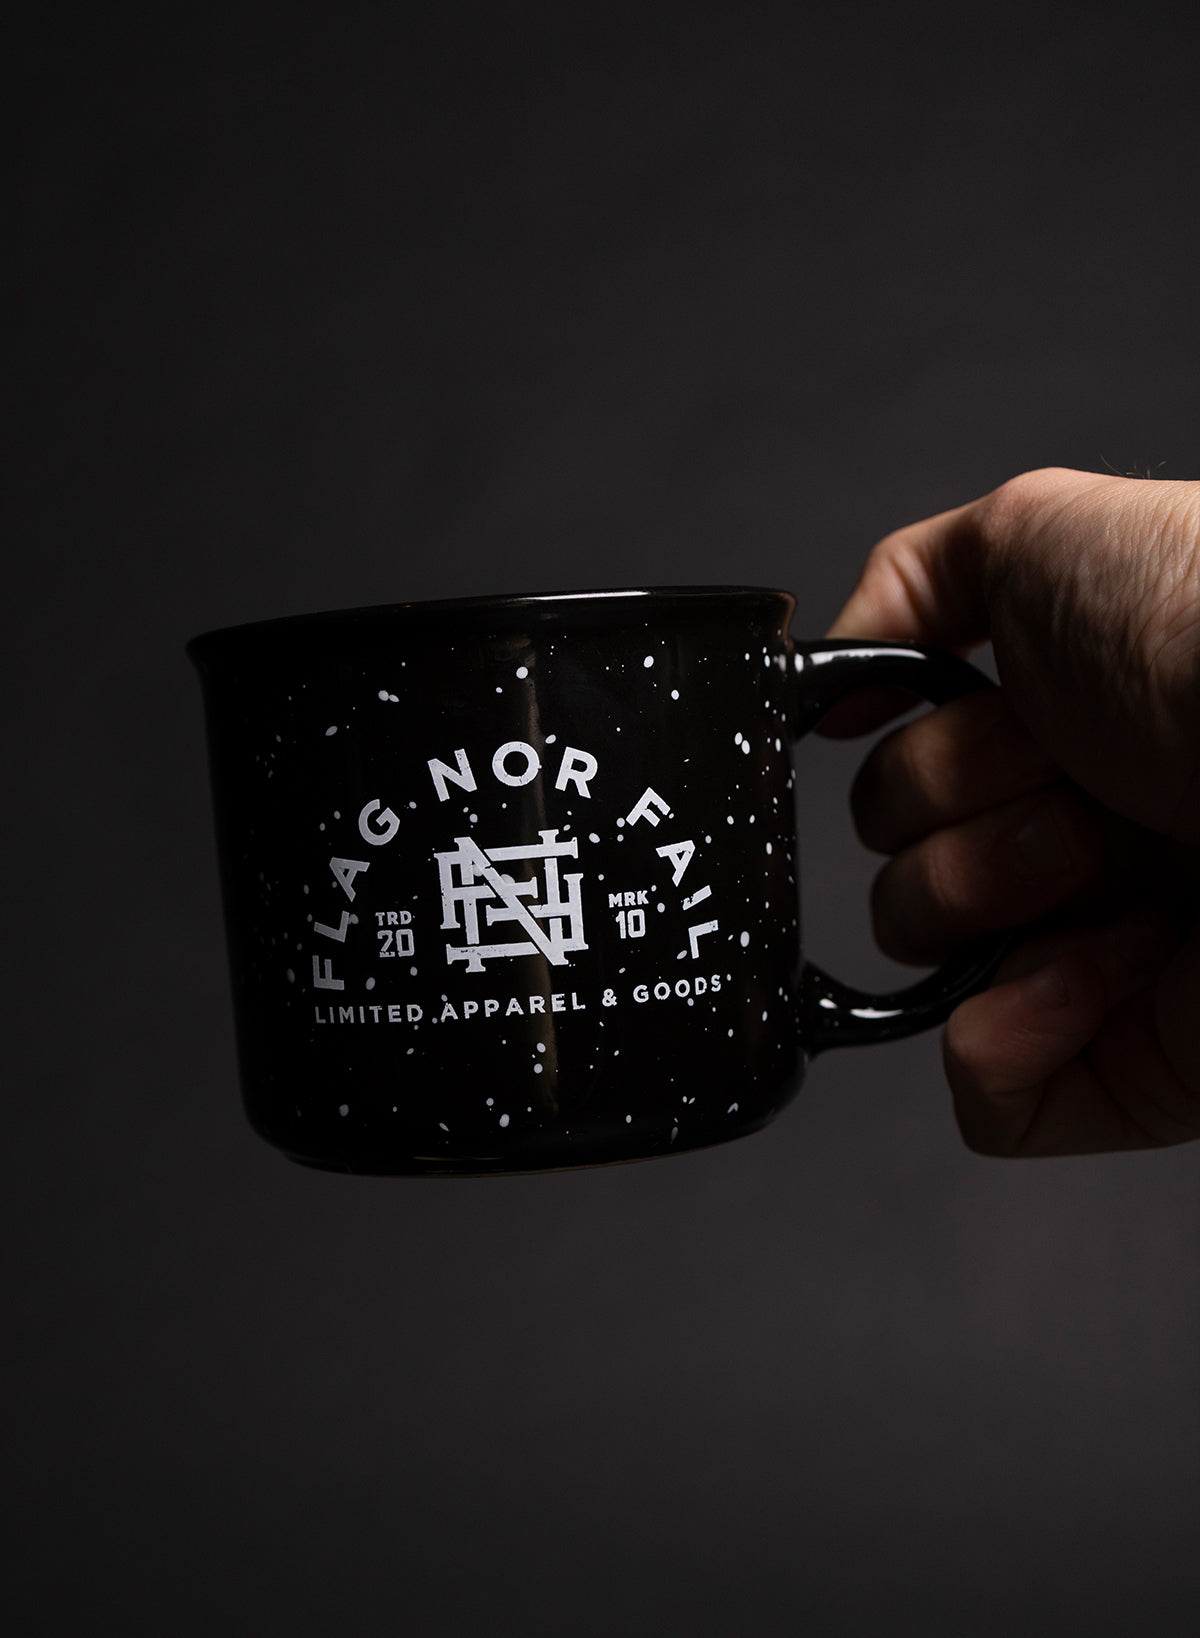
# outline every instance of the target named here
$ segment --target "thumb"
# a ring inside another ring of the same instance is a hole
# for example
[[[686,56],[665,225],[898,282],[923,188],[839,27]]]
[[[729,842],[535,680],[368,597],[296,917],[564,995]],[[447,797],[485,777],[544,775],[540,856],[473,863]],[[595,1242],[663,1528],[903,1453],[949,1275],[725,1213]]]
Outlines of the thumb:
[[[931,644],[960,652],[978,645],[988,637],[988,618],[984,594],[980,518],[981,502],[975,501],[908,526],[884,537],[869,554],[855,589],[827,633],[832,637],[894,638]]]
[[[898,639],[927,644],[965,656],[989,637],[989,624],[982,565],[981,503],[977,501],[936,515],[885,536],[870,552],[853,592],[826,634],[830,637]],[[895,689],[871,689],[839,704],[825,717],[818,732],[838,739],[868,732],[913,706],[914,697]]]

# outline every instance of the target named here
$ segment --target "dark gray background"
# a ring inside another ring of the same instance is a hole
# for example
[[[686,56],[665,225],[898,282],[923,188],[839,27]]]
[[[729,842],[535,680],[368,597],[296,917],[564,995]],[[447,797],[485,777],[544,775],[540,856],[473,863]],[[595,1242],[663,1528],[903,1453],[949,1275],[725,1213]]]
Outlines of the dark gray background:
[[[20,1632],[562,1635],[1191,1633],[1200,1607],[1200,1181],[1197,1150],[1025,1164],[984,1162],[959,1146],[934,1037],[821,1059],[798,1103],[764,1136],[667,1164],[465,1184],[341,1180],[292,1167],[249,1133],[237,1105],[199,707],[181,645],[196,630],[295,610],[495,590],[729,580],[794,587],[804,635],[823,631],[878,535],[1043,463],[1200,476],[1197,23],[1166,8],[689,4],[327,8],[29,12],[23,25],[15,478],[22,518],[6,581],[7,1127],[10,1246],[6,1587]],[[836,971],[874,981],[893,969],[868,948],[867,861],[850,834],[844,793],[862,747],[808,744],[802,820],[810,945]]]

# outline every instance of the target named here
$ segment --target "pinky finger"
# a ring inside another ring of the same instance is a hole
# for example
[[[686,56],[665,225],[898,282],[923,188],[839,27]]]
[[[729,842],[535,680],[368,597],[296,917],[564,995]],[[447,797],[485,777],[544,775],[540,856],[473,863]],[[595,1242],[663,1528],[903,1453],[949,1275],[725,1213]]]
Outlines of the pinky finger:
[[[946,1027],[943,1045],[945,1067],[960,1130],[968,1147],[983,1155],[1021,1154],[1051,1080],[1074,1061],[1101,1028],[1108,1005],[1108,986],[1099,968],[1083,957],[1066,953],[1048,965],[968,999],[953,1013]]]

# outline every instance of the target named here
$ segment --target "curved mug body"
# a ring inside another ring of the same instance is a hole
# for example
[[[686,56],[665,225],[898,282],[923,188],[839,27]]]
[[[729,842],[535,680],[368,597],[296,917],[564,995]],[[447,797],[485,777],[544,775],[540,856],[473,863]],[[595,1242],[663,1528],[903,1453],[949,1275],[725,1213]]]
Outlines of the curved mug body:
[[[713,1144],[760,1129],[795,1095],[813,1052],[842,1040],[885,1039],[936,1022],[995,965],[977,956],[895,998],[862,997],[803,961],[795,844],[795,740],[840,692],[886,677],[863,657],[909,653],[900,679],[936,698],[985,681],[962,662],[893,645],[793,644],[793,597],[771,589],[706,587],[460,600],[297,617],[207,634],[188,646],[203,679],[243,1096],[250,1120],[264,1138],[304,1164],[356,1173],[464,1175],[537,1170],[646,1158]]]

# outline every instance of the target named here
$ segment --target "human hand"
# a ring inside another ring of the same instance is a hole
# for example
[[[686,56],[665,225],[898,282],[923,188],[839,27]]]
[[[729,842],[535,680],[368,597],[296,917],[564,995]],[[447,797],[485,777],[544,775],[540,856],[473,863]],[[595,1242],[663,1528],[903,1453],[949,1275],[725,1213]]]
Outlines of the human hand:
[[[1200,483],[1144,481],[1047,468],[1024,474],[979,500],[900,530],[877,544],[829,636],[907,639],[966,653],[990,637],[1002,688],[961,698],[889,733],[868,755],[852,790],[852,811],[863,843],[890,857],[876,880],[871,907],[880,948],[899,960],[930,964],[977,932],[1038,924],[1003,964],[992,987],[958,1006],[946,1026],[943,1057],[961,1131],[970,1148],[996,1155],[1050,1155],[1163,1145],[1200,1136],[1200,737]],[[865,731],[896,713],[896,698],[863,694],[831,711],[821,730],[841,736]]]

